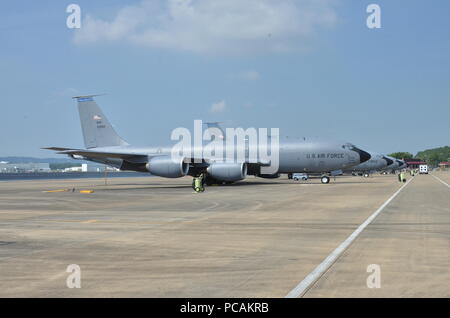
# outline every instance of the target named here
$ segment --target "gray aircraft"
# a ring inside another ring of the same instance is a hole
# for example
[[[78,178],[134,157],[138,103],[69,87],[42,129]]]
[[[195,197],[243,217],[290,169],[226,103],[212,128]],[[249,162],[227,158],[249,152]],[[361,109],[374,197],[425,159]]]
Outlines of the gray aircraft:
[[[381,170],[388,166],[393,164],[394,160],[391,159],[386,156],[383,155],[378,153],[369,152],[371,156],[371,158],[367,161],[358,165],[354,166],[349,169],[348,169],[344,172],[350,172],[353,174],[357,174],[365,176],[363,177],[368,177],[371,172]]]
[[[132,146],[119,136],[94,100],[95,95],[73,97],[77,100],[82,130],[86,149],[82,149],[55,147],[45,148],[76,159],[87,160],[112,166],[127,171],[147,172],[153,175],[170,178],[176,178],[188,175],[194,177],[193,183],[200,178],[207,184],[216,184],[230,183],[245,179],[249,174],[264,178],[277,178],[283,173],[303,172],[308,173],[320,173],[322,183],[329,183],[329,176],[333,171],[346,169],[369,160],[370,154],[349,143],[343,143],[330,140],[310,138],[279,138],[279,159],[278,169],[275,173],[269,174],[262,173],[262,168],[271,164],[259,158],[253,159],[247,156],[248,149],[244,160],[238,161],[225,158],[221,161],[213,160],[200,151],[202,157],[198,158],[193,155],[189,158],[182,158],[176,162],[171,156],[172,146],[140,147]],[[198,153],[194,146],[186,152],[194,154]],[[254,145],[247,145],[247,147],[254,147]]]
[[[402,160],[398,159],[395,158],[390,156],[385,156],[393,162],[384,168],[383,167],[382,171],[394,173],[398,170],[401,170],[406,168],[407,166],[406,162]]]

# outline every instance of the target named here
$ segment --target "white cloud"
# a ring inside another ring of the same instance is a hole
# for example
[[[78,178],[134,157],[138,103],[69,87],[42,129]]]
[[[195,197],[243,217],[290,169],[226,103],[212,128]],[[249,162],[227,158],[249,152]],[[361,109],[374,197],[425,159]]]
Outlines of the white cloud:
[[[226,107],[226,103],[223,99],[222,101],[215,103],[212,104],[210,108],[210,112],[213,113],[217,113],[225,111]]]
[[[300,49],[308,45],[308,40],[320,29],[334,26],[337,18],[334,8],[335,0],[286,0],[282,1],[270,0],[142,0],[140,3],[122,8],[110,22],[88,15],[83,22],[82,28],[75,31],[75,43],[80,44],[106,42],[130,43],[151,48],[188,51],[203,54],[211,53],[218,54],[246,54],[272,52],[283,52]]]

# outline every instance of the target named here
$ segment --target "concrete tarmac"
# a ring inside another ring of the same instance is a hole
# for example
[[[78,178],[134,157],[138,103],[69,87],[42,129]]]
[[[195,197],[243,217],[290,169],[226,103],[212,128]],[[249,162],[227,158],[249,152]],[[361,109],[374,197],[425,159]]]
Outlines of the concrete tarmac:
[[[171,180],[159,178],[113,178],[105,185],[103,179],[52,180],[0,182],[0,297],[284,297],[396,191],[402,186],[395,175],[369,177],[340,177],[325,186],[316,179],[304,182],[281,179],[269,180],[250,178],[234,185],[208,187],[205,193],[195,194],[190,187],[191,178]],[[431,175],[419,175],[412,180],[323,275],[310,286],[304,297],[432,297],[450,297],[450,189]],[[81,267],[81,289],[66,287],[67,268],[72,263]],[[381,271],[381,288],[368,289],[366,281],[369,274],[366,270],[369,264],[379,264]],[[435,176],[450,184],[450,173],[436,172]],[[43,192],[73,188],[75,192]],[[80,194],[79,190],[95,190],[93,194]]]

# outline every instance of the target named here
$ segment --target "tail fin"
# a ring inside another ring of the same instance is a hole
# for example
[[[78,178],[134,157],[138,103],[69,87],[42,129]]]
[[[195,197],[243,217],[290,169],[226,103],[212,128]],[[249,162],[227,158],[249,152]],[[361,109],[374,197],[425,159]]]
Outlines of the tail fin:
[[[116,146],[125,146],[129,144],[117,134],[112,126],[97,104],[94,100],[94,95],[87,96],[80,96],[74,97],[78,103],[78,107],[85,146],[87,149],[99,147]]]

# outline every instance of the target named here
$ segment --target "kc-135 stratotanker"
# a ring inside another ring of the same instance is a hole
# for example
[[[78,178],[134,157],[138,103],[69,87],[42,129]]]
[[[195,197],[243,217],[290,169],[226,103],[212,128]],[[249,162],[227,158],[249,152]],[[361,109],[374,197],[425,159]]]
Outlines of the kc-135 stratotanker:
[[[371,158],[370,154],[350,143],[345,143],[329,139],[301,137],[297,138],[290,137],[278,138],[277,147],[278,160],[276,170],[268,174],[264,168],[272,164],[266,160],[261,160],[261,156],[249,157],[248,153],[258,153],[259,149],[251,149],[259,144],[245,143],[244,159],[234,154],[219,159],[215,156],[209,156],[194,146],[190,149],[183,149],[183,153],[193,154],[175,159],[173,155],[173,146],[157,146],[139,147],[130,145],[118,135],[94,99],[95,95],[73,97],[77,100],[84,141],[86,149],[80,149],[60,147],[45,148],[75,158],[109,165],[125,171],[133,171],[150,173],[157,176],[169,178],[177,178],[189,175],[195,178],[202,178],[202,182],[209,184],[218,184],[231,183],[245,179],[249,175],[265,178],[276,178],[283,174],[302,172],[310,174],[320,174],[322,183],[330,183],[330,176],[335,171],[348,170],[352,167],[365,162]],[[239,148],[232,151],[238,152]]]

